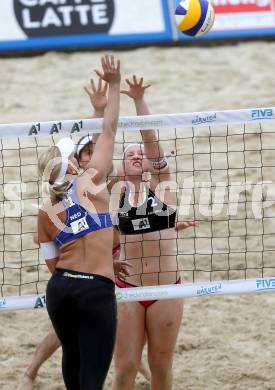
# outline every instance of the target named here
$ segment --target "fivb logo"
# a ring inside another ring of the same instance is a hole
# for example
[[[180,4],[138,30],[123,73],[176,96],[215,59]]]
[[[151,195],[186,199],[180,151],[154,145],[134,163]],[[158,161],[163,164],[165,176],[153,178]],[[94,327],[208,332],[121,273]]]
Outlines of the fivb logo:
[[[274,119],[275,118],[273,114],[273,109],[271,108],[265,108],[261,109],[255,109],[251,110],[251,114],[252,120]]]
[[[275,290],[275,278],[271,278],[267,279],[257,279],[256,281],[256,285],[257,291],[270,290]]]

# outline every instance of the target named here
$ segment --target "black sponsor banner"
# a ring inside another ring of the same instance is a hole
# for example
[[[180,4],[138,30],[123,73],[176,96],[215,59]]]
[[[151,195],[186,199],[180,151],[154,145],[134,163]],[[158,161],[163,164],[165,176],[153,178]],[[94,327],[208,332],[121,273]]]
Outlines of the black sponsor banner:
[[[14,11],[18,22],[21,28],[27,36],[31,38],[36,37],[62,36],[67,35],[83,34],[108,33],[112,24],[114,17],[114,0],[13,0]]]

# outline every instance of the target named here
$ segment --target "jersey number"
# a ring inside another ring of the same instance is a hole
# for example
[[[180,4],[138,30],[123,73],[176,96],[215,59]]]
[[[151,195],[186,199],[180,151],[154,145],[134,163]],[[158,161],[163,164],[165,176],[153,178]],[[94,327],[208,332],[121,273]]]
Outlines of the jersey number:
[[[151,205],[152,209],[153,207],[157,207],[158,205],[154,198],[152,197],[148,197],[148,202],[151,201]]]

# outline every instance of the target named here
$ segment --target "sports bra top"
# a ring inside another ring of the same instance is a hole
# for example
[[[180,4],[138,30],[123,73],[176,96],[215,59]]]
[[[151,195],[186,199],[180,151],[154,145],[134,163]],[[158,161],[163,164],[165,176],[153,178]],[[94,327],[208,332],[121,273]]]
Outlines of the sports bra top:
[[[79,203],[79,200],[76,191],[76,181],[73,181],[68,190],[66,196],[62,198],[62,202],[65,208],[66,212],[66,220],[64,224],[64,228],[58,233],[54,240],[58,247],[84,236],[92,232],[105,228],[112,227],[112,222],[111,217],[109,213],[97,213],[93,214],[84,209]]]
[[[128,185],[120,201],[120,208],[117,214],[114,226],[118,229],[120,233],[132,235],[136,234],[152,232],[171,228],[175,226],[176,216],[176,211],[165,204],[157,197],[153,191],[146,187],[146,194],[145,199],[142,205],[138,207],[133,207],[129,201],[130,191]]]

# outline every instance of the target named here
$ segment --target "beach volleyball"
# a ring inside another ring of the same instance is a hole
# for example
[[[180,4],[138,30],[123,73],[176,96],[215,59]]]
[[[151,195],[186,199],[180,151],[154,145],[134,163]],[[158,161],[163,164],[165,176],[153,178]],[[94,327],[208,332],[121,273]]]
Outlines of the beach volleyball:
[[[175,13],[175,18],[178,29],[183,33],[190,36],[197,37],[201,36],[209,32],[214,24],[215,18],[215,13],[210,1],[206,0],[185,0],[180,2],[176,8]]]

